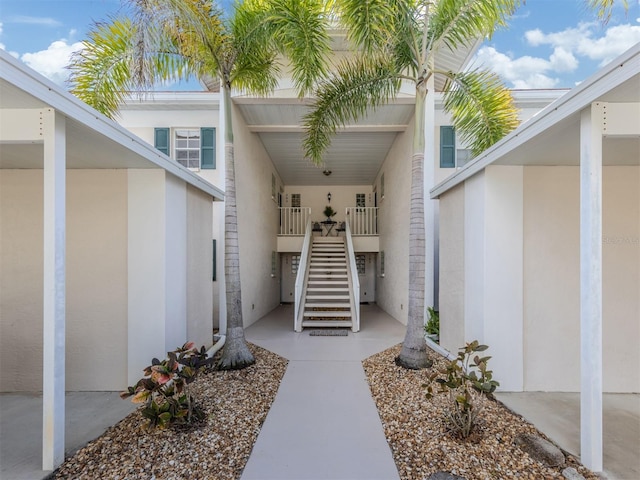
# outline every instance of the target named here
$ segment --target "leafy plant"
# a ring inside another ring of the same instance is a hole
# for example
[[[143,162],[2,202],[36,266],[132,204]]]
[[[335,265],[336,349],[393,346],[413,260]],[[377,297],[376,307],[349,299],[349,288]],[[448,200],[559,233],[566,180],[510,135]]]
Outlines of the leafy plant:
[[[327,205],[324,210],[323,213],[327,218],[329,221],[331,218],[331,217],[335,216],[337,212],[333,210],[333,208],[329,205]]]
[[[489,346],[481,345],[475,340],[460,348],[456,358],[448,363],[445,368],[431,375],[428,384],[424,385],[427,389],[427,399],[432,398],[435,393],[445,393],[449,395],[449,410],[445,413],[447,422],[454,433],[466,438],[471,434],[482,411],[483,403],[486,396],[490,396],[500,384],[492,378],[492,371],[487,368],[489,356],[481,357],[475,353],[486,351]],[[439,390],[434,393],[434,382],[440,386]],[[444,374],[445,378],[438,378],[439,374]]]
[[[425,332],[428,334],[434,334],[439,335],[439,312],[434,310],[433,307],[427,307],[428,314],[429,318],[425,326]]]
[[[149,420],[147,429],[164,428],[174,424],[188,424],[201,420],[205,417],[204,411],[197,406],[190,392],[190,386],[201,372],[212,364],[203,345],[199,351],[195,348],[193,342],[188,342],[175,350],[167,353],[168,358],[161,361],[156,358],[152,358],[152,364],[144,369],[144,377],[139,380],[135,386],[129,386],[127,390],[120,393],[122,399],[132,397],[132,403],[145,403],[144,407],[141,411],[142,415]]]

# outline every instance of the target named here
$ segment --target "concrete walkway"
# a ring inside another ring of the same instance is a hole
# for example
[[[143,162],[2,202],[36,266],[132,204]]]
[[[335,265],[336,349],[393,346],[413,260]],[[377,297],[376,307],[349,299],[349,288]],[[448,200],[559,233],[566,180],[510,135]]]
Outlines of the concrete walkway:
[[[266,419],[242,476],[241,480],[376,480],[391,480],[399,478],[375,405],[371,397],[361,361],[371,355],[401,342],[405,331],[404,326],[374,306],[363,306],[361,331],[354,335],[350,330],[347,337],[309,336],[309,328],[300,333],[293,332],[293,312],[291,306],[281,306],[246,330],[247,340],[287,358],[289,364],[273,405]]]

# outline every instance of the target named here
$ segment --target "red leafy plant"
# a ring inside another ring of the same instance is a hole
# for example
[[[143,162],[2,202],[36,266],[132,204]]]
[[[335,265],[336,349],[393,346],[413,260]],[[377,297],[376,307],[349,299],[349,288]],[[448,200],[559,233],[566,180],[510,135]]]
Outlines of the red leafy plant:
[[[132,403],[145,404],[141,411],[142,415],[149,420],[147,429],[164,428],[176,424],[191,424],[205,419],[205,412],[197,405],[189,387],[195,380],[197,376],[212,365],[212,359],[209,359],[204,346],[200,350],[196,349],[194,342],[187,342],[181,347],[167,353],[168,358],[161,361],[156,358],[152,358],[152,364],[144,369],[144,377],[139,380],[135,386],[129,386],[126,391],[121,392],[120,397],[124,399],[132,397]]]

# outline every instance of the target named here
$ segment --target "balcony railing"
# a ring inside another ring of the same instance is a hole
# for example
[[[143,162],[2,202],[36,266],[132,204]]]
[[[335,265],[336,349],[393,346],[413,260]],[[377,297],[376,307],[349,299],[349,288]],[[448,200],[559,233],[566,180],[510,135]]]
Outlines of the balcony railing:
[[[305,235],[306,226],[311,214],[311,209],[308,207],[280,207],[280,235],[287,236],[300,236]]]
[[[378,211],[378,207],[346,207],[346,216],[351,232],[352,236],[378,235],[377,215]]]

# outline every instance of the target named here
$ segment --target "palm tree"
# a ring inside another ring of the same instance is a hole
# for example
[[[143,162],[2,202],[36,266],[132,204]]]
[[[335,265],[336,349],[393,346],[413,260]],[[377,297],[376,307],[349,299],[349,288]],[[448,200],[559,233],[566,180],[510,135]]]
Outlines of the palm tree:
[[[424,368],[430,366],[424,338],[425,248],[424,197],[425,104],[428,80],[437,73],[449,79],[444,94],[444,106],[451,114],[454,126],[475,155],[487,148],[518,125],[517,114],[510,95],[496,75],[478,69],[464,73],[436,70],[434,58],[439,52],[463,48],[492,33],[504,23],[520,4],[519,0],[371,0],[335,0],[336,17],[344,24],[349,39],[359,51],[359,55],[345,61],[338,66],[336,75],[321,84],[314,107],[305,118],[306,135],[304,142],[305,153],[316,164],[322,164],[322,156],[338,127],[364,116],[368,109],[385,103],[398,93],[402,82],[411,82],[415,87],[415,124],[413,139],[409,245],[409,293],[407,329],[401,352],[395,362],[407,368]]]
[[[227,17],[208,0],[128,0],[129,15],[96,25],[82,51],[75,56],[70,66],[72,90],[78,97],[107,115],[112,116],[130,91],[147,92],[160,81],[208,76],[220,79],[225,117],[225,270],[227,313],[226,343],[218,367],[224,369],[241,369],[255,362],[246,344],[243,327],[235,181],[235,165],[232,121],[231,92],[234,88],[261,95],[268,95],[276,87],[279,71],[278,57],[282,55],[290,60],[293,79],[301,96],[312,90],[316,78],[326,73],[326,55],[330,48],[322,0],[247,0],[236,4],[233,14]]]

